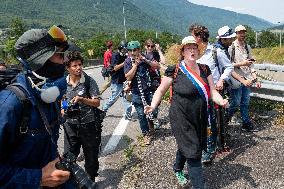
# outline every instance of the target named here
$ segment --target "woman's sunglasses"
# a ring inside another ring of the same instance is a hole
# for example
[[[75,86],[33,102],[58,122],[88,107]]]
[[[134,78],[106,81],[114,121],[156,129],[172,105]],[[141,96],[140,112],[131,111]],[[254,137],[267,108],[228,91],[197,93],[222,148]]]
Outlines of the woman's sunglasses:
[[[151,48],[149,47],[153,48],[156,46],[154,45],[147,45],[148,48]]]

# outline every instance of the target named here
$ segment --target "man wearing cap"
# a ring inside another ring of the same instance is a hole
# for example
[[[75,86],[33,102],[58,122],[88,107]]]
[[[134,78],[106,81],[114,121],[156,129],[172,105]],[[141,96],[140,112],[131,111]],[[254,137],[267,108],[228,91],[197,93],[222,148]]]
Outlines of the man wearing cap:
[[[231,40],[235,35],[228,26],[223,27],[219,29],[217,39],[219,39],[215,45],[211,45],[208,41],[209,37],[209,33],[208,29],[204,26],[196,24],[190,26],[189,30],[192,34],[196,40],[201,53],[201,57],[196,61],[199,63],[208,65],[211,71],[213,79],[216,89],[221,94],[223,94],[224,86],[225,81],[228,79],[233,69],[232,65],[229,58],[226,53],[228,47],[227,40]],[[215,151],[217,138],[216,117],[216,112],[212,113],[212,122],[211,127],[212,135],[208,139],[208,147],[207,152],[203,151],[202,162],[207,163],[211,162],[214,156],[213,155]]]
[[[71,172],[56,169],[55,165],[58,161],[57,141],[59,134],[59,123],[58,102],[63,94],[66,87],[66,81],[64,77],[63,53],[68,46],[67,39],[64,33],[60,28],[53,26],[49,30],[41,29],[34,29],[26,31],[17,41],[15,45],[19,61],[22,63],[24,72],[18,75],[15,82],[20,86],[21,90],[27,97],[25,102],[29,104],[28,108],[23,109],[24,102],[19,99],[18,95],[10,90],[6,89],[0,92],[0,188],[9,188],[18,189],[22,188],[37,189],[41,187],[54,187],[62,185],[62,188],[74,188],[69,184],[64,184],[69,178]],[[22,117],[27,111],[30,116],[24,121]]]
[[[234,70],[231,75],[241,83],[236,87],[231,89],[230,100],[230,106],[228,110],[228,119],[230,119],[236,111],[238,106],[240,106],[240,111],[243,123],[242,126],[242,130],[247,131],[253,131],[254,129],[253,125],[249,117],[249,110],[250,92],[250,88],[254,82],[259,89],[260,85],[257,81],[256,74],[253,64],[256,61],[252,58],[251,47],[245,42],[246,36],[246,28],[242,25],[238,25],[235,29],[237,36],[236,40],[231,44],[229,51],[231,58],[231,60],[234,66]]]
[[[126,80],[124,73],[124,62],[127,57],[127,43],[123,41],[122,40],[118,48],[118,51],[114,53],[112,57],[111,66],[113,70],[112,72],[111,83],[111,95],[105,103],[103,105],[102,111],[107,112],[110,107],[115,103],[123,91],[123,84]],[[123,100],[125,110],[124,117],[127,120],[131,120],[132,114],[131,115],[132,107],[132,106],[130,102],[128,102],[124,97]]]
[[[127,47],[129,55],[125,61],[124,66],[124,71],[126,79],[131,82],[132,99],[132,103],[134,106],[137,112],[141,130],[144,136],[143,140],[145,145],[150,145],[152,132],[154,128],[149,128],[150,124],[149,125],[150,121],[154,121],[146,118],[146,114],[144,112],[144,105],[145,101],[150,105],[153,96],[153,92],[151,86],[151,79],[148,71],[152,68],[159,68],[159,63],[156,61],[150,61],[145,58],[141,53],[141,44],[137,41],[129,41]],[[154,115],[158,112],[155,110]],[[145,93],[142,96],[141,92]],[[143,99],[145,100],[144,103]]]

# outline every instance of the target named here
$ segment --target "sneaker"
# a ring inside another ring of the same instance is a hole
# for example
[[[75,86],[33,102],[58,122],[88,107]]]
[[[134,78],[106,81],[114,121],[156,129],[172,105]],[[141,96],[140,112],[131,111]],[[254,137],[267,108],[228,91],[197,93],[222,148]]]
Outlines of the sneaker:
[[[158,119],[157,118],[154,122],[154,128],[155,130],[159,130],[161,127],[161,126]]]
[[[183,171],[177,171],[179,172],[175,172],[175,175],[179,184],[182,186],[186,185],[187,184],[187,180],[185,176],[184,175]]]
[[[127,120],[131,120],[132,119],[132,115],[131,112],[126,112],[124,116],[124,119]]]
[[[250,122],[246,123],[243,123],[242,127],[241,128],[242,131],[251,132],[255,132],[258,130],[254,129],[254,128],[253,124]]]
[[[148,134],[147,134],[143,137],[143,141],[145,145],[150,145],[152,140],[152,137]]]
[[[202,154],[202,159],[201,160],[203,164],[210,164],[212,162],[213,158],[212,153],[203,151]]]

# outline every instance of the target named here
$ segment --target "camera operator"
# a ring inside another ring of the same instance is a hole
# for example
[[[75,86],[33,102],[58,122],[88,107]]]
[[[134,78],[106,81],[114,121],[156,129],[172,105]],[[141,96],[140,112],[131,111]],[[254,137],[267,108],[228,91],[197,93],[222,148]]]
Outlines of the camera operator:
[[[23,67],[24,71],[15,78],[14,89],[7,88],[0,91],[0,188],[27,189],[37,189],[43,187],[56,187],[60,185],[60,188],[75,188],[65,182],[69,179],[70,172],[56,169],[55,165],[58,161],[57,141],[59,133],[59,109],[57,100],[60,100],[66,88],[66,83],[64,77],[63,53],[68,47],[67,39],[63,31],[56,26],[52,26],[49,30],[43,29],[34,29],[26,31],[17,41],[15,45],[18,58]],[[22,99],[25,95],[25,100]]]
[[[140,125],[144,138],[143,139],[145,145],[150,145],[152,138],[150,130],[155,128],[149,128],[153,122],[153,120],[147,119],[146,115],[144,112],[144,107],[147,103],[150,104],[153,96],[153,92],[151,86],[151,79],[148,71],[152,68],[159,68],[159,63],[155,61],[150,61],[145,58],[141,53],[141,44],[137,41],[130,41],[127,46],[129,57],[125,60],[124,67],[124,71],[126,79],[131,82],[132,99],[132,103],[134,106],[137,112]],[[156,109],[153,113],[154,117],[157,113]]]
[[[64,63],[69,74],[66,78],[67,84],[66,99],[68,106],[64,114],[66,118],[66,123],[64,124],[65,130],[64,145],[64,149],[65,153],[71,152],[73,154],[77,157],[80,152],[80,147],[82,146],[85,157],[85,170],[89,175],[91,179],[95,182],[95,178],[98,174],[99,164],[98,160],[99,148],[101,141],[101,122],[98,117],[97,113],[94,112],[96,107],[100,106],[99,91],[96,81],[82,71],[83,59],[80,53],[75,51],[76,52],[70,52],[67,56],[68,61]]]

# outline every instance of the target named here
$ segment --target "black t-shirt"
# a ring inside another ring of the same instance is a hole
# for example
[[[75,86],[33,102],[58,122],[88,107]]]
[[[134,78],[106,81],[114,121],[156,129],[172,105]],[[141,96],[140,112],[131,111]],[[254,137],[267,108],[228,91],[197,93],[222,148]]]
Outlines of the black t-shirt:
[[[138,66],[137,69],[137,70],[132,80],[131,87],[132,85],[132,93],[137,95],[141,95],[140,94],[138,86],[137,75],[140,77],[143,90],[145,94],[150,93],[151,91],[151,79],[149,75],[149,69],[151,69],[150,65],[145,62],[146,61],[141,61]],[[129,72],[131,70],[132,66],[131,58],[129,56],[125,61],[124,68],[124,72],[125,74]]]
[[[123,67],[119,69],[120,70],[114,71],[112,73],[112,83],[119,84],[121,84],[126,80]],[[112,68],[116,67],[115,66],[120,64],[124,62],[127,57],[128,56],[121,56],[119,52],[115,52],[117,53],[113,54],[112,58],[111,63]]]

